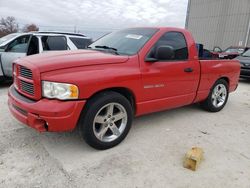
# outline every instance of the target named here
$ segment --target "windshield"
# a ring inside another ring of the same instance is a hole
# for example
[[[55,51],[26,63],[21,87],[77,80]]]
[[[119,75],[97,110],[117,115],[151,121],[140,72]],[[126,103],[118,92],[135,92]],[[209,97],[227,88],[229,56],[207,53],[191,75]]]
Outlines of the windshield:
[[[245,57],[250,57],[250,49],[248,50],[244,53],[241,55]]]
[[[240,53],[244,52],[244,49],[242,48],[229,48],[224,51],[227,53]]]
[[[132,28],[130,29],[126,29],[119,31],[111,33],[101,38],[95,42],[91,44],[88,48],[92,48],[92,49],[110,52],[114,52],[119,55],[133,55],[137,53],[144,45],[158,30],[159,29],[151,28]]]
[[[0,39],[0,45],[6,41],[7,41],[17,36],[19,34],[10,34],[5,36],[1,38]]]

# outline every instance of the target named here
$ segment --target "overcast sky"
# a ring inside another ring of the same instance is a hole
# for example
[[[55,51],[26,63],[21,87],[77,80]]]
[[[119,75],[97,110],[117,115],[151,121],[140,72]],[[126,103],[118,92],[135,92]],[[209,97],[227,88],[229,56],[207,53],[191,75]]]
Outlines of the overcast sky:
[[[13,16],[16,18],[21,28],[26,23],[36,23],[40,28],[40,30],[56,30],[60,29],[67,30],[73,30],[75,25],[78,30],[106,30],[137,26],[171,26],[184,27],[188,0],[0,0],[0,17]]]

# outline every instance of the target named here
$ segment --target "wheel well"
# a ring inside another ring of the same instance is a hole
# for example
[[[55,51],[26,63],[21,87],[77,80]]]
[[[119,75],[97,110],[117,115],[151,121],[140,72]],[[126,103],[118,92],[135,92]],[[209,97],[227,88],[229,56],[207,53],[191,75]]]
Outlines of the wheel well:
[[[134,112],[135,114],[136,108],[135,101],[135,97],[132,91],[126,88],[120,87],[116,87],[112,88],[108,88],[97,92],[90,97],[91,98],[95,96],[100,93],[108,91],[111,91],[116,92],[122,95],[126,98],[127,98],[131,105]]]
[[[229,86],[229,78],[225,77],[223,77],[219,78],[225,80],[228,84]]]

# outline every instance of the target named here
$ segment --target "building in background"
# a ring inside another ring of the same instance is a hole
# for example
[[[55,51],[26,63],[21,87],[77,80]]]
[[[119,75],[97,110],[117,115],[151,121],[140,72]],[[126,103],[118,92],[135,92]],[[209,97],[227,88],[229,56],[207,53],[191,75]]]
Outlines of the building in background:
[[[213,47],[218,46],[224,49],[230,46],[250,46],[250,0],[189,0],[186,21],[186,29],[191,31],[197,43],[203,43],[207,49],[213,49]]]

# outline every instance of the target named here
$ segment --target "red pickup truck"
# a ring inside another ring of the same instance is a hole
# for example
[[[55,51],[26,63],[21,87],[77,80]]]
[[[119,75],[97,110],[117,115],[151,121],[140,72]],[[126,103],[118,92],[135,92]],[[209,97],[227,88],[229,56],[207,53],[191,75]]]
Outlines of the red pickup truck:
[[[240,73],[240,63],[236,60],[199,60],[195,43],[191,35],[187,30],[174,28],[130,28],[109,34],[91,44],[87,50],[56,52],[31,56],[15,61],[13,67],[14,84],[10,87],[8,100],[9,108],[14,117],[23,123],[39,131],[71,131],[77,127],[87,143],[97,149],[107,149],[119,144],[127,135],[131,126],[133,117],[150,113],[197,103],[207,110],[213,112],[219,111],[225,106],[230,92],[236,90]]]

